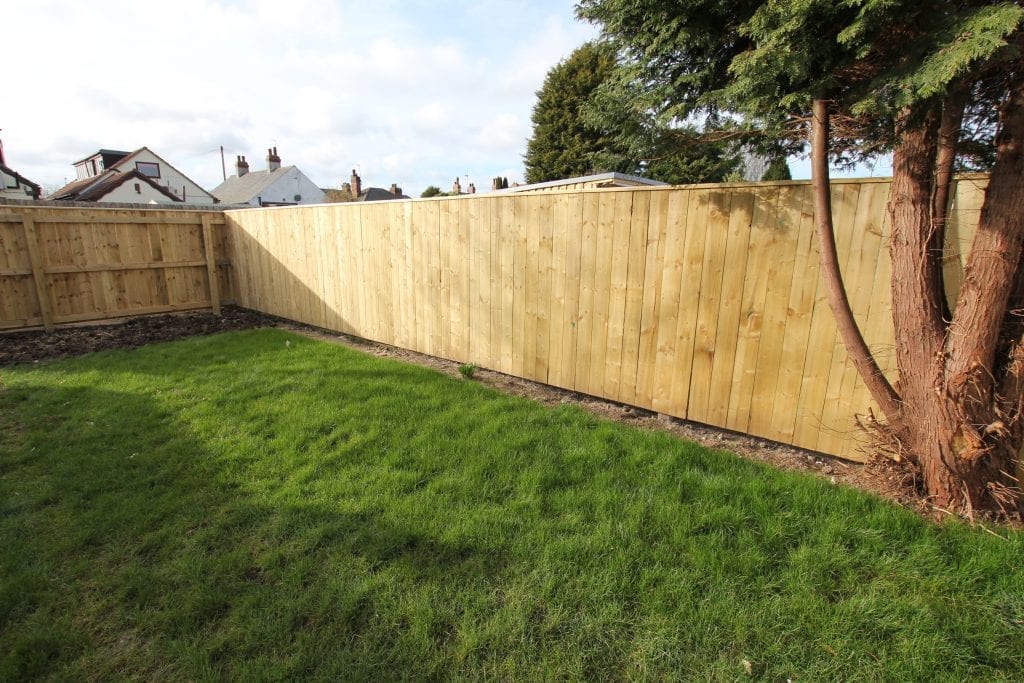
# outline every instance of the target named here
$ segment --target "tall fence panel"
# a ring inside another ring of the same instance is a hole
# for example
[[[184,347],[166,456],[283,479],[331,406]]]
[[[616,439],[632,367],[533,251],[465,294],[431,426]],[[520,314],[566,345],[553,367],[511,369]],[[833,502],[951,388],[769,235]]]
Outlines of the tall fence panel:
[[[112,318],[139,314],[219,307],[221,301],[234,298],[222,212],[154,210],[72,208],[13,204],[0,206],[0,330]]]
[[[417,201],[233,211],[226,213],[240,305],[330,329],[701,422],[852,459],[861,458],[854,415],[874,407],[838,335],[819,273],[810,184],[802,182],[480,196]],[[886,180],[836,181],[832,192],[839,254],[854,313],[886,374],[894,376]],[[955,294],[964,254],[977,221],[985,179],[967,178],[957,185],[949,229],[947,280]]]

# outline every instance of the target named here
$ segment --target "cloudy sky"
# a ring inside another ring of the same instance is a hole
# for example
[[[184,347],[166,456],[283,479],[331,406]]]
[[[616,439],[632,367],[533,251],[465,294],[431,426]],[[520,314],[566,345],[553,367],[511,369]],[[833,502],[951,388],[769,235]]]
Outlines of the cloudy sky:
[[[488,189],[495,174],[520,181],[531,108],[546,71],[597,31],[574,20],[572,0],[496,0],[469,2],[307,0],[182,0],[172,3],[108,0],[90,2],[33,0],[4,13],[2,35],[9,68],[5,70],[0,130],[9,166],[50,190],[75,176],[71,163],[101,148],[132,150],[145,144],[209,190],[221,182],[220,145],[224,147],[231,176],[235,155],[246,154],[253,171],[264,167],[267,147],[276,146],[284,164],[296,164],[321,187],[337,187],[357,167],[366,186],[398,184],[415,197],[430,183],[448,189],[456,176]]]

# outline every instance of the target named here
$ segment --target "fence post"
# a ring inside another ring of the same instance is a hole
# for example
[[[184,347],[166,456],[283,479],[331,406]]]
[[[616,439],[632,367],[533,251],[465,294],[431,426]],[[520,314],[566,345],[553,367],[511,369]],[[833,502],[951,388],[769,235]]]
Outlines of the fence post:
[[[38,234],[34,220],[31,216],[25,215],[22,222],[31,265],[32,273],[44,327],[47,332],[52,332],[54,328],[54,322],[50,298],[45,275],[42,258],[38,241]]]
[[[205,258],[207,267],[210,297],[213,313],[220,316],[221,311],[215,252],[212,226],[210,216],[204,213],[201,217]]]

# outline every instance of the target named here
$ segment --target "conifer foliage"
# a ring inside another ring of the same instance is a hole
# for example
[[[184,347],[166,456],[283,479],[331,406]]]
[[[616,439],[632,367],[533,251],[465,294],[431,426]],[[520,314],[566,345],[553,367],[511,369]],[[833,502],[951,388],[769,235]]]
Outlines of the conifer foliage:
[[[785,157],[773,157],[770,161],[761,179],[763,181],[783,181],[792,179],[791,173]]]
[[[593,92],[612,72],[615,62],[614,53],[605,46],[587,42],[577,49],[565,60],[549,71],[542,87],[537,93],[538,99],[532,112],[533,134],[529,140],[524,158],[527,183],[535,183],[586,175],[594,171],[593,155],[607,148],[610,142],[606,133],[583,120],[583,110]]]

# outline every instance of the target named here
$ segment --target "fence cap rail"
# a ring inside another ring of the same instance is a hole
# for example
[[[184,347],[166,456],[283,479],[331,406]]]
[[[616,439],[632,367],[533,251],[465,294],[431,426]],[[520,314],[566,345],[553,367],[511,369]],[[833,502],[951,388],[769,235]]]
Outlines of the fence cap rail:
[[[681,191],[729,190],[755,188],[792,187],[811,187],[811,179],[782,181],[744,181],[738,182],[648,186],[604,187],[528,190],[521,192],[502,191],[498,192],[487,191],[471,194],[422,198],[397,199],[369,202],[356,201],[284,206],[250,207],[225,207],[223,214],[227,215],[244,212],[263,211],[269,212],[332,207],[392,205],[397,203],[408,204],[412,203],[466,201],[476,199],[500,199],[510,201],[517,197],[548,195],[636,192],[649,193]],[[830,181],[833,186],[846,185],[889,184],[892,180],[891,176],[860,178],[835,178]],[[989,173],[964,173],[955,175],[954,181],[988,181]]]

